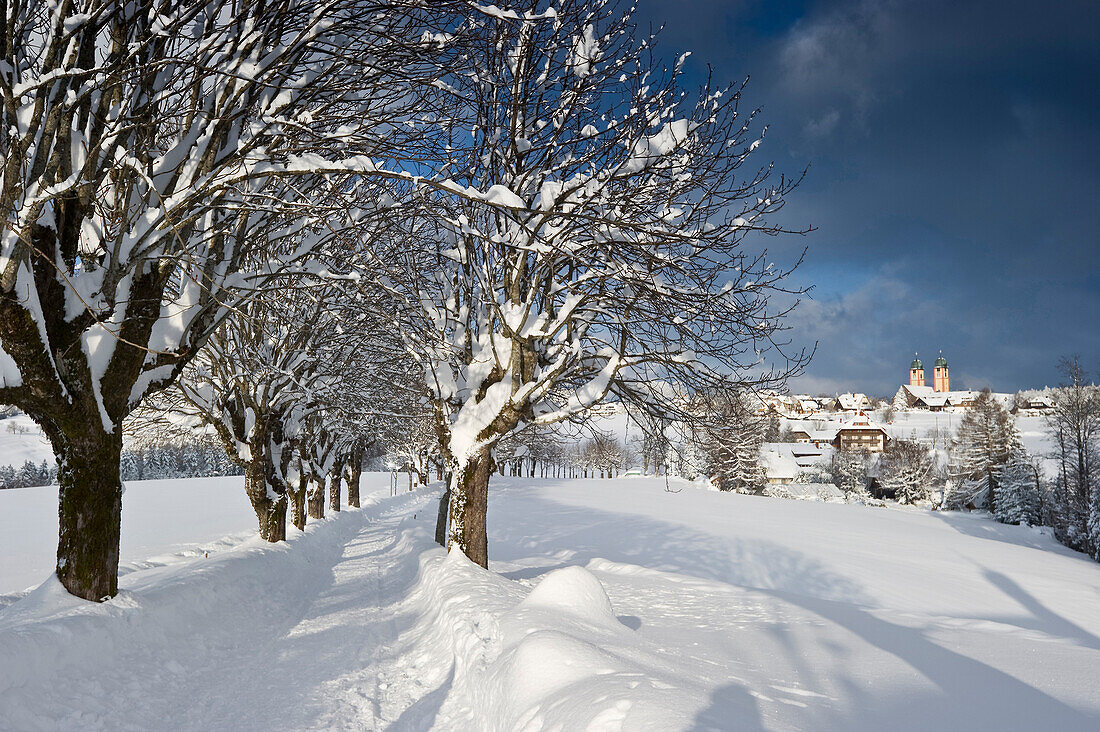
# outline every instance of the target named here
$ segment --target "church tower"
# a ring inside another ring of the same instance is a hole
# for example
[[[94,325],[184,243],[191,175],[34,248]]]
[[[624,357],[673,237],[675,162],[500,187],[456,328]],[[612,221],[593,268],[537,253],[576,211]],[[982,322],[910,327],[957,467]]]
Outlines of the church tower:
[[[946,392],[950,391],[950,387],[948,365],[946,360],[941,353],[934,364],[934,391],[939,392]]]
[[[911,365],[909,386],[925,386],[925,372],[922,362],[915,355],[915,358]]]

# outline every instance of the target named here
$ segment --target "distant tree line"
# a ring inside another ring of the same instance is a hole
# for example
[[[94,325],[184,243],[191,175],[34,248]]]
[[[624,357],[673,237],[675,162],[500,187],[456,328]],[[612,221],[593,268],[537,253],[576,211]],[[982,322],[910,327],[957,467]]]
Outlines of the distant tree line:
[[[205,436],[191,441],[178,441],[157,443],[132,449],[124,449],[121,461],[121,476],[123,481],[242,475],[244,470],[228,458],[222,445],[213,436]]]
[[[0,490],[50,485],[56,481],[56,466],[45,460],[39,465],[27,459],[20,469],[10,465],[0,466]]]
[[[121,476],[123,481],[242,475],[242,469],[228,459],[222,446],[213,437],[204,437],[191,441],[176,441],[160,442],[124,449],[121,461]],[[10,465],[0,466],[0,490],[51,485],[56,484],[57,478],[56,462],[44,460],[40,465],[28,460],[19,468]]]

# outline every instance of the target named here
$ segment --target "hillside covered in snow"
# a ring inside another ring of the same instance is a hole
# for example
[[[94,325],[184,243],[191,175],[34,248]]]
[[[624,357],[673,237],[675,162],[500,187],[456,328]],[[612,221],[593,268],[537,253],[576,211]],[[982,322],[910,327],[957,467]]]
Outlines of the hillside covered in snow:
[[[102,605],[74,600],[51,576],[50,538],[56,517],[51,488],[0,492],[0,554],[34,569],[32,577],[5,563],[0,578],[0,729],[150,729],[170,725],[182,729],[837,729],[1095,729],[1100,723],[1100,700],[1093,681],[1100,656],[1100,567],[1033,529],[997,524],[980,516],[784,500],[714,492],[664,479],[574,480],[493,480],[489,515],[491,572],[432,544],[437,489],[390,496],[387,475],[365,476],[364,509],[341,512],[274,546],[259,540],[238,478],[130,485],[124,501],[138,524],[123,524],[121,593]]]

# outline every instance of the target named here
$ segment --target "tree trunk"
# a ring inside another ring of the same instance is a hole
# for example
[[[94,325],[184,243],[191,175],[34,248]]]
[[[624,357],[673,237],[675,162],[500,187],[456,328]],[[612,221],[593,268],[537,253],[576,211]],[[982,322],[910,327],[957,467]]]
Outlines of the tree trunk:
[[[347,482],[347,499],[349,507],[360,508],[360,486],[362,469],[361,464],[361,457],[353,457],[348,469]]]
[[[471,457],[463,469],[452,476],[451,487],[449,542],[451,546],[457,545],[471,561],[487,569],[488,565],[486,516],[488,486],[492,463],[490,447],[484,447]]]
[[[342,467],[338,462],[332,469],[328,477],[328,488],[329,508],[333,511],[338,513],[341,509],[341,485]]]
[[[307,475],[302,475],[296,488],[289,488],[291,503],[291,519],[294,526],[300,531],[304,531],[306,524],[306,508],[305,506],[309,480]]]
[[[443,547],[447,547],[447,524],[448,512],[451,494],[451,490],[449,484],[441,495],[438,506],[437,519],[435,533],[435,541]]]
[[[251,460],[245,471],[245,488],[258,520],[260,537],[270,542],[284,541],[286,537],[287,498],[284,491],[280,493],[276,487],[270,485],[265,457]],[[264,455],[257,448],[253,454]]]
[[[90,601],[102,601],[116,595],[118,588],[118,571],[122,497],[123,490],[120,478],[121,434],[108,434],[101,430],[83,433],[78,440],[58,439],[53,442],[58,455],[59,513],[59,532],[56,573],[62,584],[70,594]]]
[[[324,488],[320,481],[314,480],[307,497],[308,516],[313,519],[323,519],[325,516],[324,506],[325,496]]]

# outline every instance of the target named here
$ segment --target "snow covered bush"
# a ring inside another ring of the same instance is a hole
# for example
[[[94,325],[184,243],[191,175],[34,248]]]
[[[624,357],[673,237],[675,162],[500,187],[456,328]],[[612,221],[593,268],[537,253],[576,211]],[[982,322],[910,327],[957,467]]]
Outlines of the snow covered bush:
[[[871,458],[869,453],[865,450],[835,450],[830,461],[830,470],[833,484],[842,491],[846,498],[851,501],[860,501],[870,498],[867,488],[868,470]]]
[[[895,439],[890,441],[880,459],[878,469],[878,478],[884,489],[893,493],[896,500],[903,504],[926,503],[932,500],[935,488],[934,482],[936,463],[934,453],[926,445],[913,441]]]

